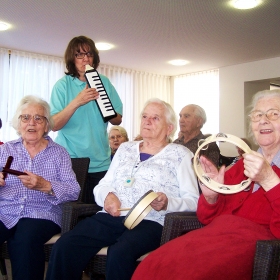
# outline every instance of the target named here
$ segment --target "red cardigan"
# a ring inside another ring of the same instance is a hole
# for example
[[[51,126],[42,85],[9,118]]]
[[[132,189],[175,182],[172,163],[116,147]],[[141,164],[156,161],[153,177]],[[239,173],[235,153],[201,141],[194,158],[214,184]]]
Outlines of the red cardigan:
[[[208,225],[200,229],[194,230],[170,241],[151,253],[141,262],[131,280],[155,280],[170,279],[183,280],[188,279],[203,280],[208,279],[245,280],[252,279],[252,273],[257,240],[266,240],[280,237],[280,184],[266,192],[260,187],[256,192],[252,193],[253,182],[250,191],[242,191],[236,194],[228,195],[219,194],[219,198],[215,204],[209,205],[202,194],[199,201],[197,214],[201,222]],[[225,174],[225,184],[230,185],[239,183],[245,179],[243,174],[244,168],[242,159]],[[276,173],[280,176],[280,171],[276,166],[272,166]]]
[[[280,238],[280,184],[277,185],[267,193],[261,186],[256,192],[252,193],[254,183],[252,182],[250,191],[244,191],[234,194],[219,194],[216,204],[208,204],[203,195],[200,196],[198,204],[197,215],[199,220],[205,225],[210,223],[214,218],[223,214],[230,214],[242,217],[269,228],[271,232],[276,238]],[[243,160],[239,160],[234,166],[225,173],[225,184],[228,185],[238,184],[246,178],[243,173],[244,169]],[[280,178],[280,169],[274,165],[273,169]]]

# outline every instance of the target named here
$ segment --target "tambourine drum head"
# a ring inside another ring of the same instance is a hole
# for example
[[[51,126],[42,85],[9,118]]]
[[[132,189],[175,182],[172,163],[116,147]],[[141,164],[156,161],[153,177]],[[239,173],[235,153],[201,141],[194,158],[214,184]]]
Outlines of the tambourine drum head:
[[[123,221],[125,226],[129,229],[132,229],[140,223],[148,214],[152,209],[151,205],[150,204],[154,199],[158,197],[158,194],[157,194],[151,190],[150,190],[144,194],[134,205],[127,214]]]
[[[245,190],[251,183],[251,178],[243,181],[237,185],[229,185],[221,184],[213,180],[208,176],[204,172],[200,164],[199,157],[199,153],[202,148],[206,149],[210,143],[218,141],[227,142],[231,143],[243,150],[245,153],[249,153],[252,151],[249,147],[244,141],[237,137],[232,135],[223,133],[220,133],[216,135],[212,135],[205,139],[203,143],[199,147],[194,155],[193,164],[195,172],[201,182],[209,188],[217,192],[227,194],[231,194],[239,192]]]

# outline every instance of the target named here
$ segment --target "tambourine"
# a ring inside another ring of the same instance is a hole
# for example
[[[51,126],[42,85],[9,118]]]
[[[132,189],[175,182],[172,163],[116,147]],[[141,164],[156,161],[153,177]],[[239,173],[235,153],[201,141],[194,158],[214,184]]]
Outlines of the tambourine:
[[[243,181],[237,185],[229,185],[221,184],[211,179],[203,170],[200,164],[199,157],[199,153],[202,148],[207,149],[209,143],[216,142],[216,141],[227,142],[231,143],[243,150],[246,153],[250,153],[251,149],[244,141],[237,137],[229,134],[221,133],[215,134],[217,135],[212,135],[205,139],[203,143],[201,143],[196,152],[194,156],[193,164],[195,172],[201,182],[209,188],[219,193],[227,194],[231,194],[236,193],[242,191],[248,187],[251,183],[251,179],[249,178]]]
[[[144,194],[134,205],[130,210],[125,217],[123,221],[125,226],[129,229],[132,229],[140,223],[148,214],[152,209],[151,205],[150,205],[152,201],[158,197],[158,194],[150,190]]]

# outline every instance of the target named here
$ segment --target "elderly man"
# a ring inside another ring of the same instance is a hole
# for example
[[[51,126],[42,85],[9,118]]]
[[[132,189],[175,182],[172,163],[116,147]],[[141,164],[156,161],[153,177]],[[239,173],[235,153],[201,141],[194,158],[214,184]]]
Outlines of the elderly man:
[[[206,114],[203,108],[197,105],[193,104],[189,104],[182,109],[179,115],[180,137],[173,142],[175,143],[184,145],[186,147],[194,153],[195,153],[198,148],[198,140],[208,138],[202,134],[201,129],[206,121]],[[208,149],[200,151],[204,155],[209,159],[217,166],[219,165],[219,161],[220,151],[218,147],[215,143],[210,143]]]

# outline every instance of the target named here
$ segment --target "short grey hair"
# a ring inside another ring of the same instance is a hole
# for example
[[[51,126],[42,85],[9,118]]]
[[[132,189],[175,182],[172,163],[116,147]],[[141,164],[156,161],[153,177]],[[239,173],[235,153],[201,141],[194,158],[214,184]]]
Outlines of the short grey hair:
[[[264,98],[279,97],[280,99],[280,89],[274,89],[272,90],[266,90],[260,91],[255,94],[249,107],[251,112],[253,111],[256,105],[259,100]]]
[[[194,111],[196,116],[202,119],[202,123],[201,128],[202,128],[204,124],[205,124],[207,120],[206,113],[204,109],[198,105],[194,104],[190,104],[188,105],[194,107],[195,110]]]
[[[272,98],[273,97],[278,97],[280,100],[280,89],[274,89],[272,90],[265,90],[257,92],[253,97],[251,103],[248,107],[248,110],[250,113],[255,110],[255,107],[258,102],[262,99]],[[249,128],[248,134],[250,138],[253,138],[255,143],[258,144],[256,140],[252,131],[251,124],[252,122],[250,118],[249,125],[250,123]]]
[[[118,130],[122,136],[127,140],[125,141],[129,141],[129,139],[127,133],[127,132],[123,127],[119,126],[112,126],[109,131],[108,135],[110,136],[111,131],[114,130]]]
[[[46,101],[39,97],[31,95],[28,95],[23,97],[19,103],[11,122],[12,127],[16,130],[17,134],[20,135],[20,119],[19,117],[22,113],[23,109],[24,109],[30,105],[33,104],[39,105],[43,107],[44,111],[44,117],[46,117],[47,121],[48,131],[44,133],[44,136],[48,135],[49,132],[53,129],[54,125],[53,119],[52,118],[50,114],[50,107],[48,103]]]
[[[177,118],[175,113],[171,105],[168,103],[160,99],[156,98],[150,98],[145,104],[142,111],[141,112],[140,116],[142,116],[145,109],[148,105],[154,103],[162,105],[164,107],[165,111],[164,116],[165,114],[166,121],[167,123],[172,125],[173,126],[173,130],[171,131],[170,135],[167,136],[167,142],[171,143],[172,141],[172,139],[177,129]]]

